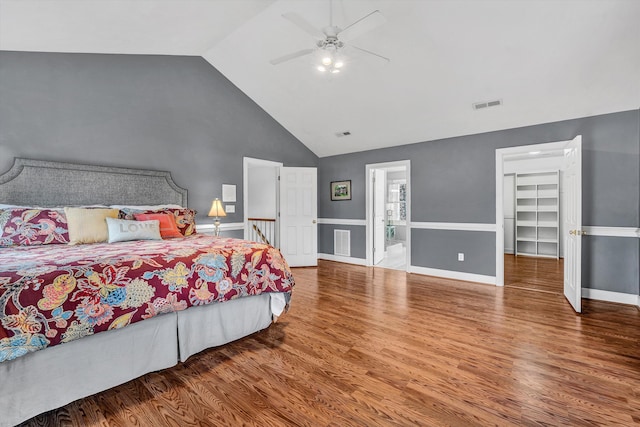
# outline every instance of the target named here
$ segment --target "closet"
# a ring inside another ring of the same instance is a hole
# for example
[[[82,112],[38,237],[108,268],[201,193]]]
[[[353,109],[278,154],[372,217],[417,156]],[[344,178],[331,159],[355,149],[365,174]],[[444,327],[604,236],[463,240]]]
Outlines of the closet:
[[[562,239],[564,225],[562,215],[564,202],[563,197],[564,187],[562,183],[564,176],[562,170],[564,162],[564,154],[562,150],[553,152],[533,153],[516,155],[504,159],[504,191],[503,196],[504,208],[503,212],[504,228],[504,253],[520,256],[530,256],[556,258],[564,258],[564,245]]]
[[[515,178],[515,249],[516,255],[526,255],[559,258],[559,226],[560,218],[559,214],[560,204],[559,181],[559,170],[534,173],[516,173]]]

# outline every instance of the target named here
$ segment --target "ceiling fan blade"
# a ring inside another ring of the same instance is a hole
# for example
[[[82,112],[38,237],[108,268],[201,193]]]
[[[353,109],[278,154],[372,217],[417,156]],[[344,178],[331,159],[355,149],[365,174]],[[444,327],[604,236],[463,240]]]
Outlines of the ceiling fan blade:
[[[352,40],[376,28],[386,22],[386,19],[379,10],[375,10],[342,29],[338,34],[342,41]]]
[[[282,15],[282,16],[313,37],[317,39],[325,39],[325,34],[321,30],[315,27],[305,19],[296,13],[292,12],[289,12]]]
[[[277,65],[284,62],[303,56],[310,54],[316,50],[314,49],[305,49],[293,53],[276,58],[269,61],[272,65]]]
[[[390,59],[386,57],[373,52],[368,50],[357,47],[353,45],[350,45],[351,49],[352,48],[376,57],[387,62],[390,62]]]

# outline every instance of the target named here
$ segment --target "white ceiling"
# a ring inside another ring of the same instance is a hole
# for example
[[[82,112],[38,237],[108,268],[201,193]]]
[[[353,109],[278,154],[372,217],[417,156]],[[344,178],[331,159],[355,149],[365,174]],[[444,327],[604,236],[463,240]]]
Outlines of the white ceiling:
[[[388,65],[363,56],[351,56],[342,74],[330,77],[318,73],[309,58],[300,58],[274,67],[268,60],[298,50],[313,47],[314,39],[280,16],[293,10],[319,28],[329,24],[329,4],[327,0],[126,0],[0,0],[0,50],[187,55],[201,55],[320,157],[325,156],[640,108],[640,0],[334,0],[334,23],[341,27],[378,8],[386,17],[387,23],[353,41],[355,45],[392,58]],[[473,111],[472,103],[502,98],[504,106]],[[349,130],[352,136],[337,138],[334,133]]]

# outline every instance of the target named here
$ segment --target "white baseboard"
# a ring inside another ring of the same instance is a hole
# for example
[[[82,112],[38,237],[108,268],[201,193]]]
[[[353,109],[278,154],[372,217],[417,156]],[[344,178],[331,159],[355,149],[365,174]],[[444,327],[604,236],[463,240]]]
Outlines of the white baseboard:
[[[458,280],[494,285],[496,284],[496,278],[492,276],[481,275],[454,271],[437,269],[415,266],[410,266],[409,272],[419,274]],[[582,297],[584,298],[603,301],[635,305],[640,308],[640,296],[638,295],[587,288],[582,288]],[[321,259],[365,266],[367,260],[359,258],[339,256],[331,254],[318,253],[318,259]]]
[[[409,272],[414,273],[438,277],[481,283],[494,285],[496,284],[496,280],[495,276],[489,276],[470,273],[461,272],[414,266],[410,266]]]
[[[582,288],[582,297],[584,298],[596,300],[640,306],[640,297],[637,295],[610,291],[586,288]]]
[[[318,259],[340,262],[351,264],[366,266],[366,259],[352,257],[340,256],[332,254],[318,253]]]

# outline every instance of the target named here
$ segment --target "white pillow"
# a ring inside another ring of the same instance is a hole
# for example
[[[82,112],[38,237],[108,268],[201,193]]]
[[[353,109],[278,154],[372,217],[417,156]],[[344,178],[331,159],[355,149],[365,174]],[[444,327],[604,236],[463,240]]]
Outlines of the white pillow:
[[[112,205],[109,207],[116,209],[126,209],[147,210],[151,210],[174,209],[183,209],[183,207],[179,205],[175,204],[166,204],[162,205]]]
[[[140,240],[161,240],[160,227],[158,220],[141,221],[116,219],[112,218],[106,218],[108,230],[108,242],[110,243],[123,241]]]

